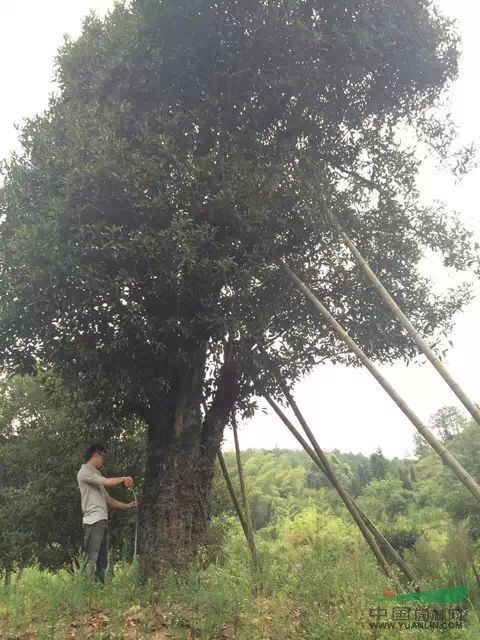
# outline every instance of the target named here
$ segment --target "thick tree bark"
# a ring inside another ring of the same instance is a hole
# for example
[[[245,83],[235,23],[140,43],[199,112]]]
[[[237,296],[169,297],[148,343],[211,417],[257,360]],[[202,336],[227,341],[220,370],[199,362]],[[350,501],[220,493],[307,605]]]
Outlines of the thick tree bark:
[[[148,452],[143,505],[140,514],[140,561],[142,577],[161,580],[169,569],[183,570],[193,558],[198,548],[205,540],[211,515],[211,493],[215,460],[223,437],[223,431],[236,397],[236,377],[231,349],[226,350],[224,363],[217,382],[217,390],[206,416],[202,416],[201,407],[206,355],[203,345],[190,354],[188,361],[175,372],[169,388],[147,417],[148,427]]]

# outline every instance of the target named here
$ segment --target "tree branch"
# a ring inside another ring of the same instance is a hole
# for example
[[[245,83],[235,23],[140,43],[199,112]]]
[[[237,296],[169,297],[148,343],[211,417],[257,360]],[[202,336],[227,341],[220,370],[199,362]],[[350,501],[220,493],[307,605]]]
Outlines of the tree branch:
[[[203,425],[202,440],[203,444],[214,445],[219,444],[223,435],[223,430],[228,420],[233,407],[235,404],[239,391],[239,374],[234,355],[234,344],[232,338],[225,344],[224,353],[224,361],[218,376],[218,382],[216,391],[210,407],[207,409]]]

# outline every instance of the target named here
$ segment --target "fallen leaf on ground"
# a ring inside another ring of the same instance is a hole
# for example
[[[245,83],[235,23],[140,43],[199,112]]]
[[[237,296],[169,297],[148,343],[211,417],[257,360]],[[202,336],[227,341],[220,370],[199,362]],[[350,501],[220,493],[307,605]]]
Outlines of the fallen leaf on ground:
[[[26,630],[19,635],[17,636],[11,636],[17,640],[34,640],[38,635],[37,629],[34,625],[30,625]]]
[[[224,640],[234,640],[235,636],[235,628],[233,624],[234,623],[228,623],[224,624],[221,630],[222,636],[221,634],[221,639]]]
[[[135,627],[145,619],[146,611],[142,609],[141,605],[135,605],[129,609],[123,614],[125,621],[125,626],[130,628]]]
[[[97,633],[99,629],[105,626],[109,621],[109,617],[104,613],[102,613],[96,617],[92,619],[87,623],[87,627],[86,638],[91,638]]]
[[[137,604],[129,608],[124,614],[124,616],[128,616],[139,613],[142,609],[141,605]]]

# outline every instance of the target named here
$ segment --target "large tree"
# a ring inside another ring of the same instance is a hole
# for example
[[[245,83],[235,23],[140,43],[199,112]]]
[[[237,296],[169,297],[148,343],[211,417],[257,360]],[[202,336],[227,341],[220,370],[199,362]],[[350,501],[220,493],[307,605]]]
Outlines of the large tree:
[[[139,414],[148,425],[148,453],[142,521],[144,572],[158,572],[164,562],[182,567],[203,537],[209,517],[212,469],[233,406],[247,407],[255,389],[250,351],[255,343],[275,345],[277,362],[290,383],[320,360],[350,362],[348,354],[279,273],[275,261],[284,257],[297,266],[367,353],[381,362],[413,357],[416,351],[366,282],[355,275],[352,262],[324,213],[331,211],[348,226],[359,247],[420,327],[440,336],[467,295],[464,289],[436,297],[417,267],[426,247],[441,253],[448,265],[463,269],[472,261],[468,235],[444,210],[421,207],[415,182],[419,161],[405,141],[417,140],[439,151],[445,160],[452,132],[450,124],[434,118],[440,95],[457,73],[457,40],[451,24],[436,13],[428,0],[133,0],[127,5],[119,4],[105,19],[89,16],[77,41],[66,40],[57,60],[57,88],[46,111],[26,123],[20,134],[21,151],[6,163],[1,194],[0,353],[5,369],[28,372],[42,363],[95,398],[103,410]]]

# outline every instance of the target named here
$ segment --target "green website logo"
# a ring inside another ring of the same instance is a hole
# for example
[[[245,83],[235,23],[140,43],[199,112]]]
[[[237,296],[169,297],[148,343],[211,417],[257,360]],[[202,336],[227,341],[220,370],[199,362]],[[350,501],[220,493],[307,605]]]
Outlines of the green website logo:
[[[458,604],[467,596],[470,590],[468,586],[459,586],[457,587],[449,587],[441,589],[415,592],[397,595],[390,589],[384,592],[383,597],[375,599],[378,602],[383,601],[404,602],[415,601],[424,603],[449,604]]]

